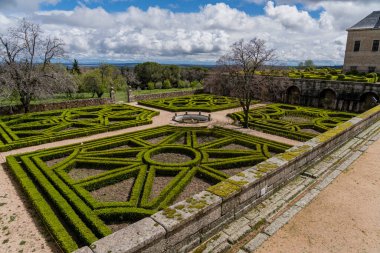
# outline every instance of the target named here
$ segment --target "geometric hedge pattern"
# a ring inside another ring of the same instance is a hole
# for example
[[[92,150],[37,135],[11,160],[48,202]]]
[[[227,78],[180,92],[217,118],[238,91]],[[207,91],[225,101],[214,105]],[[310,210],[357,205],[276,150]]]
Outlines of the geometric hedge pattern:
[[[269,133],[271,134],[283,136],[288,138],[302,141],[306,141],[313,138],[321,133],[325,132],[341,123],[350,119],[356,115],[355,113],[341,112],[309,107],[296,106],[287,104],[271,104],[263,107],[252,109],[249,113],[249,127],[253,129]],[[228,116],[240,123],[244,121],[244,112],[236,112],[238,113],[229,114]]]
[[[230,130],[219,128],[187,128],[171,126],[165,126],[89,142],[14,156],[7,156],[7,163],[36,209],[62,249],[68,253],[84,245],[89,245],[93,242],[111,233],[113,225],[127,224],[152,214],[176,202],[195,194],[194,189],[200,191],[266,159],[289,148],[290,146],[247,135]],[[202,180],[202,188],[197,187]]]
[[[93,134],[151,123],[151,118],[160,113],[127,105],[102,105],[100,106],[83,107],[68,109],[22,114],[0,117],[0,151],[8,150],[28,146],[36,145],[49,142]]]
[[[208,94],[196,94],[198,95],[184,96],[180,97],[159,99],[140,101],[137,103],[144,105],[160,109],[176,112],[183,111],[197,111],[212,112],[220,110],[224,110],[232,108],[235,108],[240,106],[239,100],[236,98],[227,97]]]

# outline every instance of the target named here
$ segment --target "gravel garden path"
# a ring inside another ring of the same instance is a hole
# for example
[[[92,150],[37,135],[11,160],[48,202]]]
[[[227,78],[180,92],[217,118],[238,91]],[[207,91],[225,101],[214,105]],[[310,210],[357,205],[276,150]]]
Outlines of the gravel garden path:
[[[380,168],[380,140],[378,140],[369,147],[365,153],[350,166],[348,170],[341,174],[305,208],[298,213],[292,220],[271,237],[255,252],[260,253],[285,253],[322,252],[327,253],[344,252],[349,253],[351,252],[376,253],[380,252]]]
[[[160,115],[153,118],[152,124],[135,127],[83,137],[23,148],[6,152],[0,153],[0,252],[14,253],[39,252],[37,253],[60,252],[56,245],[43,227],[40,220],[35,218],[36,214],[32,206],[24,199],[24,195],[19,187],[13,179],[11,174],[5,165],[5,157],[11,155],[67,145],[79,143],[98,139],[122,134],[156,127],[166,125],[191,126],[188,124],[181,124],[171,121],[175,113],[138,105],[132,102],[131,105],[142,107],[147,109],[159,111]],[[248,129],[243,129],[239,127],[230,125],[233,121],[225,115],[229,113],[240,111],[240,108],[235,108],[211,113],[212,120],[211,123],[195,124],[192,126],[204,126],[217,125],[236,130],[267,139],[291,145],[296,145],[301,143],[296,141]],[[263,105],[254,105],[257,107]]]

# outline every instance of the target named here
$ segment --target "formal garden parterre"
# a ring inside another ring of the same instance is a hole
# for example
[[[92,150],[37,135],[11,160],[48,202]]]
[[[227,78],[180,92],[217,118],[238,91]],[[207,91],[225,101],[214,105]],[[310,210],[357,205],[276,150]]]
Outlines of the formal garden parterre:
[[[286,104],[271,104],[269,105],[251,110],[249,114],[249,127],[253,129],[265,132],[270,134],[279,135],[291,139],[306,141],[313,138],[322,133],[354,117],[357,114],[339,111],[334,111],[317,108],[297,106]],[[236,113],[227,115],[236,121],[234,122],[243,122],[244,118],[243,112],[238,112]]]
[[[198,111],[211,112],[235,108],[240,106],[239,100],[236,98],[221,96],[209,94],[197,94],[190,96],[183,96],[179,97],[149,100],[139,101],[139,104],[161,109],[175,112],[186,111]]]
[[[44,112],[21,114],[0,117],[0,151],[4,151],[29,146],[71,138],[89,135],[114,130],[152,123],[152,118],[160,113],[158,112],[132,106],[120,104],[121,105],[107,105],[75,108],[62,110],[56,110]]]
[[[58,243],[64,251],[69,252],[85,245],[89,245],[99,239],[142,218],[150,215],[176,202],[184,200],[216,183],[220,182],[279,153],[284,152],[289,146],[221,128],[187,128],[171,126],[165,126],[84,143],[7,157],[9,167]],[[258,175],[263,172],[257,171]]]

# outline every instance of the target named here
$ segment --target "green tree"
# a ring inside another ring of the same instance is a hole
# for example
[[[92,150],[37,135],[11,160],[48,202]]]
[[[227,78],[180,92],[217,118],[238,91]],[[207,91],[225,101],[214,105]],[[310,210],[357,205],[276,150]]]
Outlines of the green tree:
[[[85,90],[92,93],[92,97],[96,96],[94,95],[96,94],[98,98],[101,98],[104,93],[106,90],[107,86],[105,86],[105,82],[102,82],[101,74],[99,70],[100,69],[96,69],[85,73],[83,77],[83,86]]]
[[[77,74],[79,75],[81,74],[81,70],[80,70],[78,61],[75,59],[74,60],[72,66],[72,70],[71,70],[73,74]]]
[[[138,79],[141,83],[143,87],[140,88],[143,88],[146,86],[148,82],[155,82],[162,81],[163,72],[163,68],[160,64],[153,62],[147,62],[140,64],[136,65],[134,70]]]

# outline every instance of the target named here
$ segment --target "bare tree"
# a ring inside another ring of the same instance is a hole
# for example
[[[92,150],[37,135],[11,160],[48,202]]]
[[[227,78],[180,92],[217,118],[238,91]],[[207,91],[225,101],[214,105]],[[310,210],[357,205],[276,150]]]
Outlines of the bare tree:
[[[25,19],[21,19],[17,27],[9,28],[6,35],[0,35],[0,55],[2,71],[0,85],[3,90],[7,90],[12,93],[17,93],[25,112],[29,111],[30,103],[33,99],[51,95],[55,92],[66,92],[68,87],[72,87],[73,83],[67,75],[67,71],[63,68],[51,63],[53,59],[61,58],[64,56],[63,43],[59,38],[44,37],[39,25],[30,22]]]
[[[268,87],[272,77],[271,75],[257,75],[257,72],[263,69],[268,63],[272,63],[276,57],[273,49],[268,49],[264,40],[254,38],[246,43],[243,39],[232,44],[229,52],[221,57],[217,62],[218,67],[219,65],[220,78],[226,83],[230,90],[230,95],[239,98],[244,114],[244,118],[243,127],[248,128],[249,111],[252,102],[255,97],[259,97],[263,94],[264,90]]]

